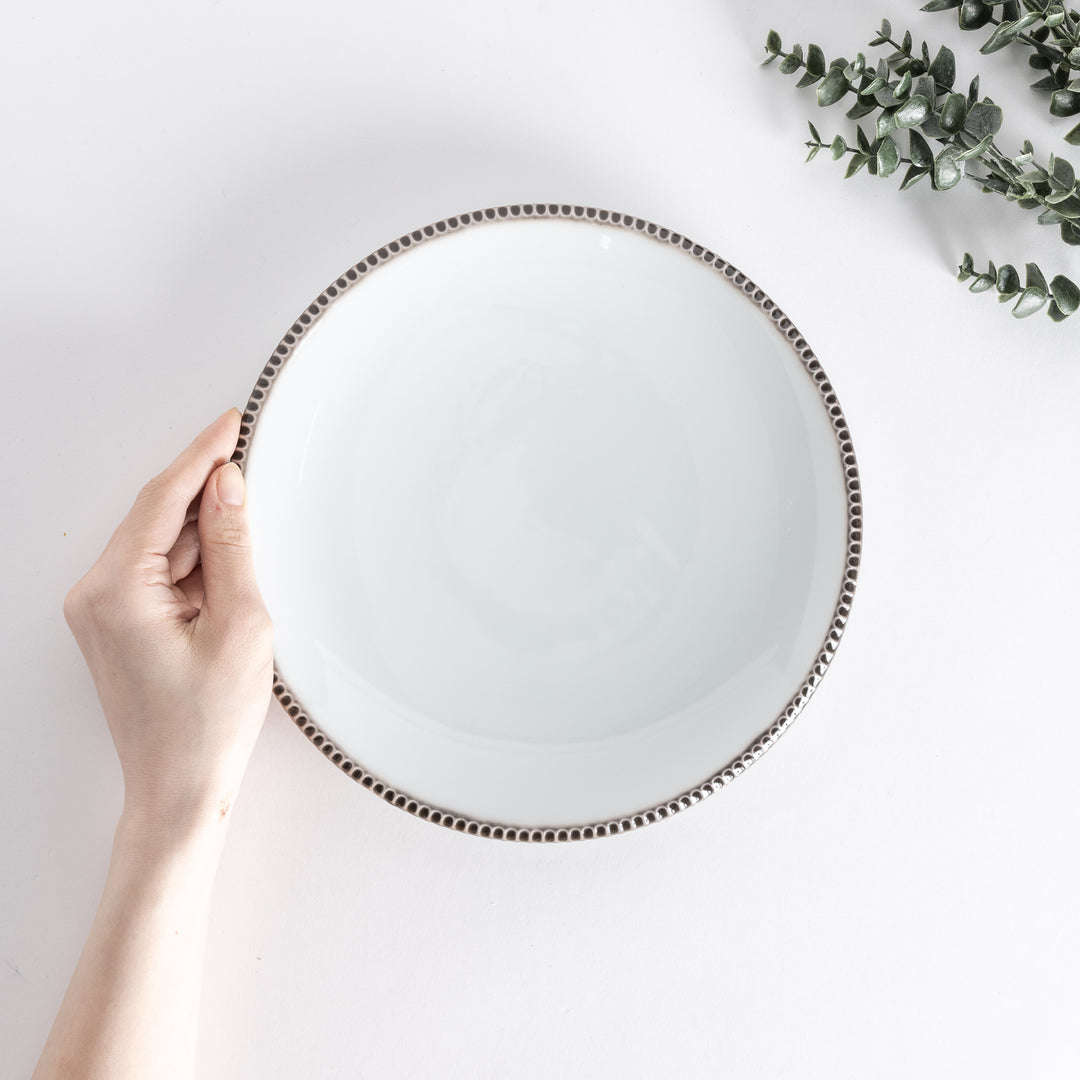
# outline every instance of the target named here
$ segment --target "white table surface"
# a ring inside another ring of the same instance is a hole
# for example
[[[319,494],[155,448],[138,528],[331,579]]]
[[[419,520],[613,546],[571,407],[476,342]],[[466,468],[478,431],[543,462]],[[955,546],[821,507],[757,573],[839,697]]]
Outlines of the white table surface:
[[[239,403],[293,317],[341,270],[400,233],[466,209],[536,199],[626,210],[684,233],[735,263],[772,294],[814,346],[839,394],[855,441],[865,492],[866,544],[853,616],[832,671],[781,744],[722,793],[674,819],[624,836],[568,845],[508,844],[453,834],[386,805],[325,762],[275,704],[252,762],[220,870],[207,957],[200,1048],[202,1076],[439,1078],[1070,1076],[1080,1069],[1076,837],[1080,732],[1078,587],[1080,322],[1016,321],[989,296],[971,297],[949,277],[962,252],[1080,275],[1080,257],[1019,210],[967,187],[942,195],[861,174],[849,182],[828,158],[802,166],[806,118],[830,134],[848,122],[759,60],[766,29],[849,56],[871,38],[879,17],[956,48],[961,81],[980,70],[985,91],[1009,107],[1001,141],[1068,151],[1016,52],[983,58],[950,17],[848,0],[813,11],[794,1],[472,2],[81,4],[65,1],[8,10],[1,82],[3,235],[3,721],[0,727],[0,1043],[5,1077],[30,1074],[96,907],[121,796],[119,771],[91,683],[60,613],[62,595],[93,559],[141,484],[228,404]]]

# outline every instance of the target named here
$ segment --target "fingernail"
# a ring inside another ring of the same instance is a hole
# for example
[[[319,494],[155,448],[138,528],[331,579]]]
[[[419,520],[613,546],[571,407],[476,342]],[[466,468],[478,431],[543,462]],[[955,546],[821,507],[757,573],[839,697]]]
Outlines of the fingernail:
[[[232,506],[242,506],[244,499],[244,480],[239,466],[231,461],[220,470],[218,478],[218,493],[222,503]]]

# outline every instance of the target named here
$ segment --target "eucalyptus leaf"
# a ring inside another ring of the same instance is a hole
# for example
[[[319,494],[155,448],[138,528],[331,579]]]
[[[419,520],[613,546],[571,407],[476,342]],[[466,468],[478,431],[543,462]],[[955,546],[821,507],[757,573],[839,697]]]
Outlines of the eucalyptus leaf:
[[[965,161],[981,157],[988,149],[993,141],[991,135],[987,137],[957,155],[958,161]]]
[[[997,271],[996,284],[996,288],[999,293],[1010,295],[1020,291],[1020,280],[1019,275],[1014,266],[1010,264],[1005,264]]]
[[[929,75],[923,75],[918,77],[913,86],[913,96],[921,96],[926,98],[932,110],[935,106],[937,97],[937,90],[935,82]]]
[[[921,167],[914,165],[910,165],[900,185],[900,190],[905,190],[911,187],[925,176],[929,175],[930,169],[925,167]]]
[[[996,278],[988,274],[978,274],[969,286],[969,290],[973,293],[978,293],[986,291],[994,287]]]
[[[1026,273],[1025,288],[1035,288],[1045,293],[1049,293],[1049,287],[1041,270],[1035,262],[1029,262],[1025,264]]]
[[[896,106],[899,102],[892,86],[887,83],[874,93],[874,98],[878,105],[885,108]]]
[[[990,36],[979,49],[982,54],[990,54],[1003,48],[1015,40],[1020,31],[1019,21],[1003,21],[998,25]]]
[[[1080,308],[1080,290],[1074,282],[1063,275],[1059,274],[1053,278],[1050,284],[1051,293],[1054,301],[1064,316],[1071,315]]]
[[[1024,289],[1011,313],[1017,318],[1025,318],[1040,310],[1046,303],[1048,299],[1047,292],[1039,288],[1028,287]]]
[[[893,91],[894,95],[897,100],[903,100],[907,98],[910,93],[912,84],[912,76],[910,70],[904,74],[895,87]]]
[[[1066,202],[1075,196],[1075,189],[1069,188],[1067,189],[1060,189],[1053,191],[1045,196],[1044,199],[1047,205],[1052,207]]]
[[[919,9],[925,12],[939,12],[960,6],[962,0],[929,0],[931,1]]]
[[[985,5],[979,0],[962,0],[958,20],[961,29],[968,30],[978,30],[989,22],[993,14],[992,9]]]
[[[784,74],[792,74],[802,66],[801,58],[793,52],[783,58],[779,65],[779,70]]]
[[[956,71],[955,56],[947,46],[942,46],[929,66],[928,75],[935,82],[948,88],[952,87],[955,81]]]
[[[1077,221],[1080,217],[1080,200],[1075,193],[1070,193],[1063,199],[1054,203],[1054,210],[1063,217],[1068,219],[1072,222]]]
[[[1050,29],[1054,29],[1062,24],[1065,18],[1065,14],[1063,10],[1059,10],[1053,12],[1045,18],[1045,26]]]
[[[950,138],[950,134],[946,132],[940,127],[938,115],[935,113],[931,113],[920,127],[922,134],[928,139],[946,141]]]
[[[890,175],[898,168],[900,162],[900,156],[898,148],[894,140],[889,135],[885,135],[879,141],[876,153],[877,176],[886,177]]]
[[[830,150],[833,160],[837,160],[843,156],[847,150],[847,145],[842,136],[837,135],[832,142],[830,146]]]
[[[891,134],[898,126],[898,110],[882,110],[879,114],[876,121],[876,137],[881,138]]]
[[[922,168],[931,168],[933,163],[933,152],[924,137],[913,127],[909,132],[909,154],[913,165]]]
[[[782,40],[779,34],[774,30],[769,30],[767,35],[765,48],[774,56],[782,50]]]
[[[1071,190],[1076,185],[1077,175],[1072,165],[1063,158],[1055,158],[1053,174],[1051,178],[1052,183]]]
[[[1080,112],[1080,93],[1066,89],[1055,90],[1051,96],[1050,113],[1057,117],[1066,117],[1074,115]]]
[[[853,120],[857,120],[874,112],[877,108],[876,104],[867,104],[858,101],[845,113],[846,117]]]
[[[895,126],[902,129],[914,128],[922,124],[930,113],[931,107],[929,101],[921,95],[912,95],[903,104],[899,106],[895,113]]]
[[[829,106],[840,100],[847,93],[849,84],[841,68],[833,67],[829,71],[817,91],[817,98],[819,106]]]
[[[967,115],[968,105],[964,95],[959,93],[955,93],[947,96],[938,113],[938,123],[943,131],[950,134],[957,132],[963,127]]]
[[[808,121],[808,125],[811,136],[816,142],[821,143],[822,141],[821,137],[817,129],[813,123]]]
[[[1048,208],[1039,215],[1036,222],[1041,225],[1048,225],[1059,224],[1068,219],[1059,214],[1052,208]]]
[[[935,160],[933,168],[933,174],[934,186],[939,190],[948,190],[956,186],[960,181],[963,175],[963,167],[957,160],[955,151],[950,146],[940,153]]]
[[[1070,221],[1066,221],[1061,224],[1060,229],[1060,233],[1062,241],[1071,246],[1075,246],[1080,245],[1080,229],[1077,225]]]
[[[963,126],[965,131],[980,140],[989,135],[994,135],[1000,130],[1003,118],[1003,113],[1000,107],[987,100],[974,103],[970,108]]]
[[[820,46],[813,44],[809,44],[807,49],[806,60],[806,66],[808,74],[812,74],[816,76],[823,77],[826,73],[826,64],[824,54]]]
[[[1080,145],[1080,125],[1077,125],[1068,132],[1064,137],[1064,141],[1071,145]]]
[[[869,139],[861,127],[857,127],[856,132],[859,151],[870,156],[871,150]]]
[[[862,167],[866,165],[869,159],[868,155],[861,153],[854,153],[844,175],[845,180],[855,175]]]

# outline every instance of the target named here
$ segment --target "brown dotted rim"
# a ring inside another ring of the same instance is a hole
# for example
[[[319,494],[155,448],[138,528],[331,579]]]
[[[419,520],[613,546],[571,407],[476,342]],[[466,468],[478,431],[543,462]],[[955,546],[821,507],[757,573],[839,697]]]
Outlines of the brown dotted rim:
[[[861,556],[862,508],[860,480],[849,429],[835,393],[818,359],[789,317],[744,273],[706,248],[673,231],[632,215],[590,207],[562,204],[515,204],[477,210],[448,218],[407,233],[382,246],[339,276],[303,311],[282,338],[257,379],[244,412],[234,459],[243,470],[260,413],[279,373],[301,340],[334,300],[358,284],[376,268],[400,254],[429,241],[477,225],[509,220],[554,218],[598,223],[640,233],[679,249],[715,270],[766,314],[815,383],[832,424],[845,477],[847,504],[847,535],[845,573],[829,628],[805,680],[773,723],[740,754],[699,785],[666,802],[626,817],[574,826],[542,827],[513,826],[477,820],[426,803],[385,783],[336,747],[319,729],[275,667],[273,689],[285,712],[326,758],[352,778],[389,803],[427,821],[461,833],[503,840],[534,842],[559,842],[622,834],[672,816],[697,804],[732,781],[768,750],[798,716],[823,677],[834,656],[850,614]]]

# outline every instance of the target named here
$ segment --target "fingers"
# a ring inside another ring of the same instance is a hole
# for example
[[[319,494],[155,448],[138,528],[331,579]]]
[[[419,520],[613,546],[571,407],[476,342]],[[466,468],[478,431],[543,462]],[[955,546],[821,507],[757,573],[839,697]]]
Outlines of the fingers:
[[[169,552],[176,543],[194,502],[198,497],[212,471],[230,458],[235,447],[241,418],[237,409],[230,409],[205,429],[167,468],[144,487],[114,537],[114,541],[130,554],[163,554]]]
[[[209,479],[203,492],[198,522],[203,590],[202,614],[208,616],[212,622],[248,622],[269,625],[254,573],[247,512],[244,479],[238,466],[230,463],[216,469]]]
[[[197,520],[192,520],[183,526],[175,543],[168,554],[168,560],[172,582],[176,583],[185,578],[191,573],[198,563],[200,555]]]
[[[201,610],[204,598],[204,590],[201,566],[196,566],[188,575],[176,583],[176,587],[180,588],[187,601],[197,610]]]

